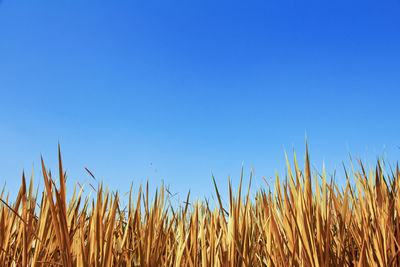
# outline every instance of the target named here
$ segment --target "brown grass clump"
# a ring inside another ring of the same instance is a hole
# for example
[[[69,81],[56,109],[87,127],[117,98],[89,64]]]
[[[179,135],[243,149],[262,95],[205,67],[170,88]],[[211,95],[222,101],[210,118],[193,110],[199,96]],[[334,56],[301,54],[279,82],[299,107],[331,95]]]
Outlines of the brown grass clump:
[[[65,175],[59,155],[59,188],[54,184],[52,174],[47,171],[42,159],[42,167],[45,189],[40,198],[33,191],[32,178],[28,189],[23,174],[21,187],[15,202],[11,204],[8,196],[1,192],[0,215],[0,264],[7,266],[211,266],[400,266],[400,260],[400,201],[399,190],[400,174],[398,166],[389,176],[385,176],[379,160],[375,169],[367,172],[359,162],[359,170],[350,170],[356,185],[350,186],[349,177],[346,171],[347,182],[344,190],[340,190],[333,180],[328,181],[324,170],[322,174],[311,173],[308,155],[306,151],[305,170],[301,172],[294,156],[294,171],[287,162],[288,173],[282,184],[276,174],[275,193],[260,189],[252,200],[249,193],[241,195],[242,179],[237,194],[233,193],[229,182],[229,207],[223,207],[216,183],[214,182],[218,203],[216,208],[210,208],[207,201],[189,204],[187,199],[184,207],[174,207],[169,203],[165,188],[161,186],[151,203],[147,186],[146,190],[140,188],[136,198],[129,192],[129,206],[122,208],[119,204],[119,196],[110,192],[100,184],[97,190],[97,196],[93,202],[82,198],[82,190],[75,187],[72,199],[68,204],[66,198]]]

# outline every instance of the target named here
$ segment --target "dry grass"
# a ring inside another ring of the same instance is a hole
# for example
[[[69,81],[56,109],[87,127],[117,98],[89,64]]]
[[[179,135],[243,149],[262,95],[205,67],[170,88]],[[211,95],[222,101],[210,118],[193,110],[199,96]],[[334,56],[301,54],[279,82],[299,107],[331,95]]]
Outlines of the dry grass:
[[[304,172],[300,170],[294,157],[294,171],[287,162],[288,173],[283,182],[276,174],[275,193],[263,190],[257,192],[253,200],[249,195],[241,196],[242,180],[236,195],[229,184],[229,207],[223,207],[217,187],[214,181],[218,203],[216,208],[210,208],[207,201],[197,202],[180,207],[174,207],[168,203],[168,191],[162,186],[151,201],[147,188],[143,191],[141,187],[136,197],[129,194],[129,205],[124,208],[119,206],[118,195],[109,192],[100,184],[97,190],[97,198],[92,202],[82,196],[82,189],[76,187],[71,201],[66,203],[65,175],[59,158],[59,189],[42,161],[42,166],[45,189],[38,199],[38,192],[33,193],[32,178],[28,189],[23,175],[20,191],[14,203],[10,204],[9,197],[1,193],[0,216],[0,262],[7,266],[159,266],[352,266],[400,266],[400,222],[399,218],[400,206],[399,188],[400,176],[399,167],[386,177],[379,162],[374,170],[366,171],[360,162],[357,170],[351,170],[343,191],[332,180],[328,181],[324,170],[322,174],[311,173],[307,151]],[[356,185],[351,187],[349,181],[353,177]]]

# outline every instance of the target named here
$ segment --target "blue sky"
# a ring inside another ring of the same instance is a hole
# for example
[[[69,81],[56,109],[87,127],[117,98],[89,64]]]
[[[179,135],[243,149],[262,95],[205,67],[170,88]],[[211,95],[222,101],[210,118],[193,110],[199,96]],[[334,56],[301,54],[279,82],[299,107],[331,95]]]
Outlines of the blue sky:
[[[6,182],[8,192],[16,194],[23,168],[29,173],[34,165],[35,182],[43,184],[40,174],[40,153],[54,173],[57,168],[57,145],[60,141],[65,166],[69,175],[69,187],[88,178],[84,165],[112,188],[127,191],[133,180],[135,189],[142,182],[149,180],[151,186],[159,186],[162,180],[183,197],[190,188],[194,198],[213,195],[211,172],[225,195],[228,175],[237,186],[243,162],[247,181],[252,165],[256,173],[254,188],[264,186],[261,176],[272,177],[276,171],[284,175],[284,149],[292,159],[292,149],[296,150],[300,161],[304,156],[304,138],[307,133],[312,163],[320,170],[324,161],[328,170],[341,169],[341,161],[348,162],[348,152],[373,164],[377,156],[384,152],[393,163],[399,158],[400,34],[400,1],[121,1],[20,1],[2,0],[0,7],[0,184]],[[343,177],[338,175],[337,180],[343,183]]]

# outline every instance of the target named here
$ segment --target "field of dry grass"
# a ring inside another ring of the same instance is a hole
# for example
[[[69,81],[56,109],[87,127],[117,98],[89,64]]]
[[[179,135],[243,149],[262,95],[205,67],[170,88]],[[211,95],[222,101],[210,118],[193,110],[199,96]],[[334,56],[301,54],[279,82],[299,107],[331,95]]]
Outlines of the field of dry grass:
[[[378,162],[375,169],[366,170],[358,160],[351,169],[346,170],[347,182],[344,188],[339,188],[322,170],[322,174],[311,172],[307,151],[304,170],[300,170],[295,156],[293,167],[287,162],[288,176],[281,179],[277,174],[274,193],[267,189],[258,191],[252,199],[249,193],[241,196],[242,180],[236,194],[229,184],[229,206],[223,206],[215,180],[214,184],[218,203],[212,208],[207,201],[198,201],[178,207],[172,206],[168,200],[169,194],[162,185],[153,197],[149,196],[148,187],[139,190],[136,196],[129,194],[129,205],[121,208],[118,195],[107,191],[101,183],[97,189],[97,195],[93,201],[83,197],[81,188],[75,186],[72,200],[67,203],[66,198],[65,173],[59,156],[59,185],[57,189],[52,173],[48,172],[42,160],[42,167],[45,190],[40,193],[34,191],[31,181],[28,189],[24,175],[18,197],[12,199],[2,190],[0,208],[0,263],[8,266],[197,266],[400,266],[400,223],[399,168],[387,170],[389,174],[382,170],[382,163]]]

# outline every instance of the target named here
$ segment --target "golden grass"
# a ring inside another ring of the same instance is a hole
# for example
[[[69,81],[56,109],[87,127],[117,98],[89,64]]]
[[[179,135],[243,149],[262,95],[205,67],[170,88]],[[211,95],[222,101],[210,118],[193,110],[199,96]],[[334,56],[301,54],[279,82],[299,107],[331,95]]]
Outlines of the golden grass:
[[[42,166],[45,189],[40,198],[33,191],[32,178],[28,189],[23,174],[21,187],[15,202],[11,204],[8,196],[1,192],[0,215],[0,263],[8,266],[197,266],[400,266],[400,219],[399,168],[386,177],[379,161],[375,169],[367,172],[360,162],[358,170],[352,169],[350,175],[346,171],[347,182],[345,188],[340,190],[333,180],[328,181],[324,169],[322,174],[311,172],[307,151],[304,172],[300,170],[294,157],[294,171],[287,160],[288,173],[282,184],[277,174],[274,193],[266,190],[257,191],[254,199],[250,199],[250,194],[241,195],[242,179],[237,194],[233,193],[229,182],[229,206],[224,208],[214,179],[214,184],[218,201],[216,208],[210,208],[207,201],[188,204],[189,194],[185,206],[173,207],[168,200],[168,192],[163,186],[156,192],[153,200],[149,199],[148,185],[144,191],[141,186],[136,197],[129,193],[129,205],[123,208],[119,206],[119,196],[110,192],[100,184],[97,190],[97,197],[91,202],[82,196],[82,189],[75,187],[72,200],[66,203],[65,175],[59,155],[59,189],[54,183],[51,173],[47,171],[42,159]],[[355,187],[349,184],[350,177],[354,177]]]

